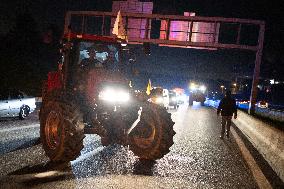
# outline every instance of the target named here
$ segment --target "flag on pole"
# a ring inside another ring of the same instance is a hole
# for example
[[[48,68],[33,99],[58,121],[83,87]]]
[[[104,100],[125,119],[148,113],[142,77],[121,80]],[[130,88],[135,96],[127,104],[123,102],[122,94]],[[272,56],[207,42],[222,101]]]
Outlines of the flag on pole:
[[[150,79],[149,79],[146,92],[147,95],[150,95],[150,92],[152,88],[151,86],[151,82]]]
[[[123,20],[120,10],[119,10],[115,21],[112,33],[116,35],[118,39],[119,38],[122,39],[127,40],[127,37],[125,29],[123,24]]]

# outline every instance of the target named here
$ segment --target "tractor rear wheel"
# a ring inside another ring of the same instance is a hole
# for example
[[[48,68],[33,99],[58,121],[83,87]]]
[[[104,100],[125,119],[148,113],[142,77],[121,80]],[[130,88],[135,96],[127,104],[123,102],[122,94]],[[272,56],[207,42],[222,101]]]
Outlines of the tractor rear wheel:
[[[83,147],[84,130],[84,126],[82,121],[82,117],[78,108],[74,104],[69,102],[67,103],[63,101],[53,99],[49,97],[50,98],[45,100],[42,109],[41,107],[40,128],[40,135],[42,144],[47,156],[54,162],[67,162],[76,159],[80,154],[80,152]]]
[[[140,120],[137,125],[129,135],[129,142],[130,148],[136,156],[137,155],[140,159],[154,160],[162,158],[166,154],[170,151],[169,148],[174,144],[173,139],[175,132],[173,128],[174,123],[171,118],[171,114],[167,112],[164,108],[154,104],[147,104],[142,107],[142,111],[140,116]]]

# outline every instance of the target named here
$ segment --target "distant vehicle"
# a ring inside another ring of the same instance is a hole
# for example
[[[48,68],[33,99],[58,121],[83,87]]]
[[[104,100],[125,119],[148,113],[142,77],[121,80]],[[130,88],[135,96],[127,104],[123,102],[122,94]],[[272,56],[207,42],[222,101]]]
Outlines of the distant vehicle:
[[[22,91],[16,90],[10,90],[6,91],[0,92],[0,117],[18,117],[21,119],[25,119],[31,113],[35,110],[36,106],[35,101],[35,97],[29,97],[24,93]]]
[[[257,102],[257,104],[256,104],[258,108],[268,108],[268,102],[267,102],[264,100]]]
[[[176,109],[179,107],[178,102],[178,96],[176,92],[174,91],[169,91],[169,106],[173,106],[175,110]]]
[[[236,100],[236,104],[238,108],[243,109],[248,109],[249,107],[249,105],[250,101],[246,99],[234,99]]]
[[[160,87],[155,87],[151,90],[150,97],[150,102],[152,102],[166,108],[167,109],[169,109],[170,98],[169,97],[169,91],[166,89],[164,89]]]
[[[177,103],[180,104],[182,104],[187,101],[187,98],[184,92],[184,89],[182,88],[175,88],[171,91],[174,91],[176,94]]]
[[[200,85],[192,82],[190,85],[189,102],[189,106],[193,105],[194,100],[195,101],[197,102],[201,102],[202,107],[203,106],[206,99],[205,96],[206,87],[204,85]]]
[[[237,105],[248,104],[251,102],[249,100],[237,99],[236,100]]]

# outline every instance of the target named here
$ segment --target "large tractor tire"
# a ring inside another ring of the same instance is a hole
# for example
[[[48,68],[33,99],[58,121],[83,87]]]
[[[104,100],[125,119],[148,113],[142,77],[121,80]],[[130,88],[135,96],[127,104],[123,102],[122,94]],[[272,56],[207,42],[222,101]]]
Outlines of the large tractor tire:
[[[77,158],[80,154],[80,152],[83,147],[84,131],[84,127],[81,114],[78,108],[75,104],[70,101],[67,102],[61,99],[58,95],[54,93],[54,95],[48,95],[44,101],[40,114],[40,135],[42,144],[46,154],[52,162],[68,162]]]
[[[129,133],[130,148],[136,156],[137,156],[141,159],[154,160],[162,158],[166,154],[170,151],[169,148],[174,144],[173,139],[175,132],[173,128],[174,123],[171,118],[171,114],[167,112],[164,108],[154,104],[147,104],[142,107],[142,111],[140,116],[140,120],[135,128]]]

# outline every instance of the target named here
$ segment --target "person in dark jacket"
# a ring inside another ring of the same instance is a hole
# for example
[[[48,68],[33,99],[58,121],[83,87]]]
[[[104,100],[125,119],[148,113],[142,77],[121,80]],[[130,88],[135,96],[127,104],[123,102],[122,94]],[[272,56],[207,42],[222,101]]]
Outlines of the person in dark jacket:
[[[228,139],[230,130],[232,116],[234,115],[234,119],[238,118],[237,117],[237,108],[235,98],[234,100],[231,96],[231,92],[230,91],[226,91],[225,97],[221,100],[217,110],[217,115],[218,117],[221,111],[221,114],[222,118],[221,125],[222,125],[221,134],[220,138],[223,139],[225,131],[225,125],[226,127],[226,135]]]

